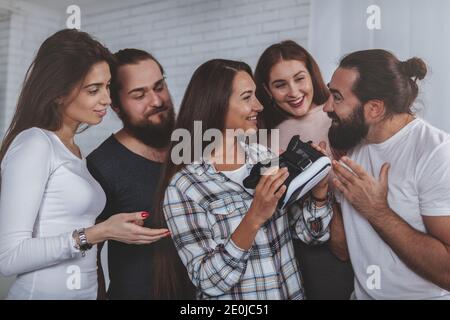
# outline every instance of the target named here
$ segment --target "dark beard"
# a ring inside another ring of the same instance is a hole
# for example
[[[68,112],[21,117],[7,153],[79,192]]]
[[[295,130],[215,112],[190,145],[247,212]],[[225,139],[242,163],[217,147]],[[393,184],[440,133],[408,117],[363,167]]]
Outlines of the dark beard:
[[[168,146],[170,142],[171,135],[174,128],[175,122],[175,116],[174,109],[172,105],[168,105],[163,107],[167,111],[161,111],[166,113],[166,114],[159,124],[149,123],[148,121],[136,123],[132,122],[127,114],[121,110],[121,119],[124,125],[125,130],[130,134],[148,146],[158,149],[164,148]]]
[[[347,119],[341,120],[338,117],[334,112],[328,112],[328,115],[331,119],[340,121],[338,125],[332,125],[329,130],[328,135],[330,146],[334,149],[341,151],[346,152],[358,145],[368,134],[368,127],[365,122],[364,117],[364,110],[362,105],[359,105]]]

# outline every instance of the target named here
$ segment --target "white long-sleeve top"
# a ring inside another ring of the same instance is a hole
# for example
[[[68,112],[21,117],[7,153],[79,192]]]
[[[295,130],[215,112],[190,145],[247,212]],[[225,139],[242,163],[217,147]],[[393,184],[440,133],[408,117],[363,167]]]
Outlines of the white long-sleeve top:
[[[20,133],[11,144],[1,164],[0,217],[0,271],[4,276],[17,275],[17,279],[10,289],[7,299],[95,299],[97,295],[97,278],[96,247],[88,251],[84,258],[74,247],[73,230],[91,226],[104,207],[106,199],[103,189],[87,170],[85,159],[80,159],[72,153],[53,132],[37,128],[31,128]]]

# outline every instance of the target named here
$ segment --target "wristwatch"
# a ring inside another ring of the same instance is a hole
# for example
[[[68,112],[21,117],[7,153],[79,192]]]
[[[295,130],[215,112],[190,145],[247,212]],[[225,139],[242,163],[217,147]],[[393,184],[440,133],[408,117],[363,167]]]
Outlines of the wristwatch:
[[[82,255],[82,257],[85,257],[86,251],[92,249],[92,244],[88,243],[85,232],[85,228],[80,228],[82,229],[74,230],[74,231],[72,235],[76,242],[75,248],[80,251],[81,251]]]

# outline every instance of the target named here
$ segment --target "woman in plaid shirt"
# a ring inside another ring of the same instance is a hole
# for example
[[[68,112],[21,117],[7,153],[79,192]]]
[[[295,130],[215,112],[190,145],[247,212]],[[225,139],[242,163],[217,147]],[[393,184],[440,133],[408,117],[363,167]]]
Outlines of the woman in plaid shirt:
[[[272,174],[263,176],[254,191],[243,187],[242,182],[256,162],[275,155],[269,150],[258,144],[247,145],[239,143],[237,138],[224,135],[227,129],[242,130],[247,133],[257,133],[257,115],[263,109],[255,95],[255,85],[250,67],[245,63],[218,59],[206,62],[196,70],[189,84],[181,105],[176,127],[193,136],[196,131],[194,121],[201,121],[202,134],[209,129],[218,129],[224,137],[209,156],[190,155],[195,143],[192,139],[181,155],[178,142],[172,144],[162,181],[161,198],[163,216],[159,214],[160,223],[164,224],[163,217],[172,234],[172,240],[190,279],[194,285],[197,299],[305,299],[301,277],[294,255],[292,239],[296,237],[309,244],[322,243],[330,238],[330,226],[333,210],[326,179],[312,190],[314,196],[308,195],[303,201],[295,203],[287,211],[277,209],[277,203],[286,190],[284,182],[288,176],[287,170],[272,168]],[[176,285],[175,277],[181,272],[176,270],[167,247],[159,250],[160,281],[158,290],[173,290]],[[174,161],[176,156],[182,156],[185,161],[179,165],[179,159]],[[200,150],[205,151],[207,144],[203,142]],[[181,296],[166,294],[165,297]]]

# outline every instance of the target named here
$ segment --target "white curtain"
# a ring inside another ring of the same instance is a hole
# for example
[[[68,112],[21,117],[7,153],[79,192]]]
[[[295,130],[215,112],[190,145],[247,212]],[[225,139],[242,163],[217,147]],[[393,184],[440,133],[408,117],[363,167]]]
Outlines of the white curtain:
[[[311,19],[309,35],[309,49],[319,64],[325,78],[328,82],[341,57],[346,54],[357,50],[378,48],[389,50],[402,60],[415,56],[422,58],[427,64],[430,72],[420,86],[421,91],[417,103],[420,115],[435,126],[450,133],[450,0],[444,0],[328,0],[311,0]],[[381,29],[369,30],[366,23],[371,14],[367,13],[367,8],[372,5],[380,7]]]

